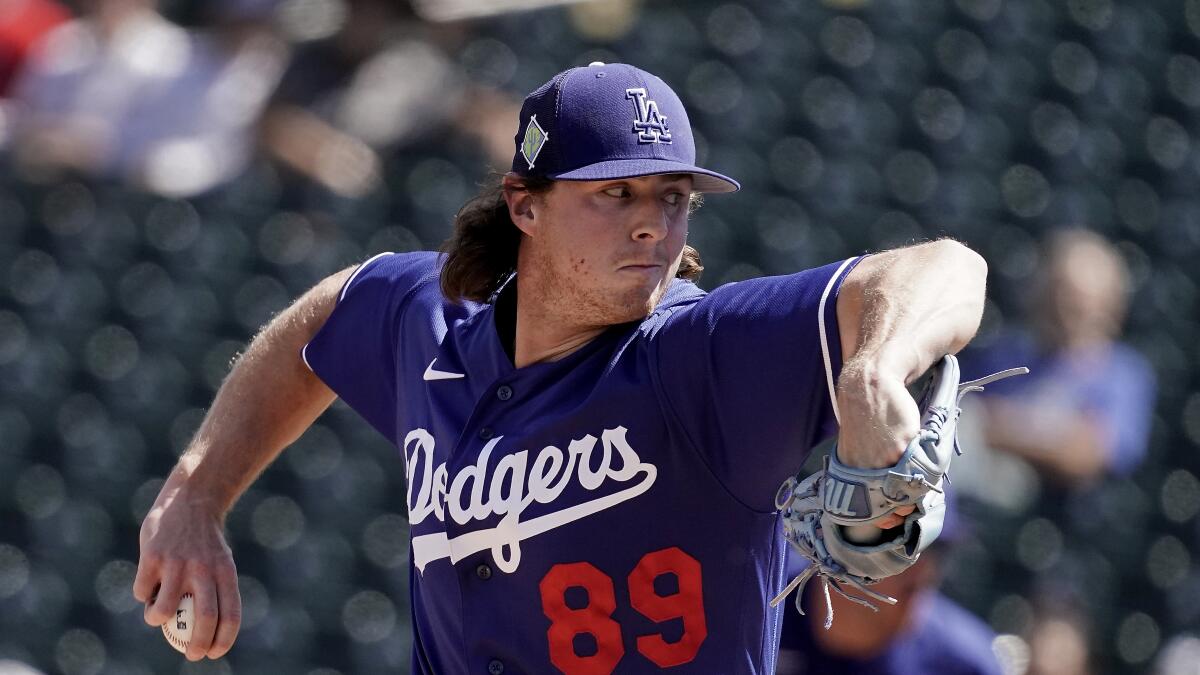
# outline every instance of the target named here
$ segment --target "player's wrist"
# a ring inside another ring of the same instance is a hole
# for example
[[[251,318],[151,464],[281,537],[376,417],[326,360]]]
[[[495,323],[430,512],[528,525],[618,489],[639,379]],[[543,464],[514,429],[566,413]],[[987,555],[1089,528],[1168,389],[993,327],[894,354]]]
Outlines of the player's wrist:
[[[847,466],[866,468],[879,468],[893,465],[900,458],[909,440],[918,432],[919,420],[915,405],[904,384],[903,378],[895,372],[883,367],[876,361],[864,360],[848,365],[838,383],[838,399],[841,426],[837,450],[837,459]]]
[[[201,517],[222,526],[234,500],[228,497],[224,488],[207,480],[204,474],[187,474],[177,471],[172,473],[161,490],[155,506],[162,507],[168,504],[176,508],[182,507],[194,516]]]
[[[863,400],[870,397],[873,392],[877,392],[896,382],[904,386],[906,379],[906,368],[902,360],[877,352],[872,355],[859,354],[843,366],[838,382],[838,397],[854,400]]]

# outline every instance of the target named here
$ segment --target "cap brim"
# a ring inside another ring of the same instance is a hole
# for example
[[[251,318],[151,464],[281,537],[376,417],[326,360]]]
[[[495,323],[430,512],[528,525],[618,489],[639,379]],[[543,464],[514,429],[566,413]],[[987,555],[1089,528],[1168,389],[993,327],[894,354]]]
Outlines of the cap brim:
[[[709,193],[726,193],[740,190],[740,184],[727,176],[682,162],[640,158],[638,159],[620,159],[604,161],[547,177],[557,180],[587,181],[616,179],[668,174],[691,174],[694,178],[693,191]]]

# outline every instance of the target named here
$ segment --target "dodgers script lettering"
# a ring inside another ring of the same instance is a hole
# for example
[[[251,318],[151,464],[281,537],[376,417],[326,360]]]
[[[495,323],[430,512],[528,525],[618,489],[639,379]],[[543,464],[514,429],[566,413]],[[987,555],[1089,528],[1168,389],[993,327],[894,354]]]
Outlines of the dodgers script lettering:
[[[489,458],[503,436],[492,439],[483,447],[475,463],[462,468],[451,480],[444,462],[433,466],[435,439],[427,430],[419,428],[407,433],[404,443],[408,483],[407,501],[411,526],[417,526],[431,516],[445,524],[447,515],[460,526],[502,515],[496,527],[475,530],[450,539],[444,531],[412,537],[414,562],[421,573],[429,563],[446,557],[453,563],[481,550],[490,549],[498,567],[507,574],[516,571],[521,559],[521,541],[612,507],[646,492],[656,480],[657,466],[643,461],[627,440],[625,426],[602,430],[599,438],[590,434],[570,442],[565,452],[555,445],[542,448],[530,463],[530,450],[524,450],[502,457],[488,476]],[[522,522],[521,515],[532,503],[550,504],[556,501],[573,480],[586,490],[596,491],[609,481],[629,487]]]

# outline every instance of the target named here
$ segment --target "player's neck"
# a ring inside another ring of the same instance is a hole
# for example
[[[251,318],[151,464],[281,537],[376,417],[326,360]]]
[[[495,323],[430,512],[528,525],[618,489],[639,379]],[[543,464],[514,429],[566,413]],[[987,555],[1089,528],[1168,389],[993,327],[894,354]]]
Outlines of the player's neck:
[[[577,325],[561,312],[556,312],[552,302],[547,302],[547,293],[537,291],[539,281],[528,275],[517,274],[516,283],[517,296],[515,330],[512,355],[515,368],[519,368],[545,361],[556,361],[564,358],[575,352],[604,332],[606,326],[591,326]]]

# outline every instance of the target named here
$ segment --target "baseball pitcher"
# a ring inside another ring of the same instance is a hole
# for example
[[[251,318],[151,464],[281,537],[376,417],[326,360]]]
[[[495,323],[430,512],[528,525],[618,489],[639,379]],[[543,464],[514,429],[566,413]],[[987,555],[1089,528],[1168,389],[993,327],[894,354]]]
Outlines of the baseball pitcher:
[[[595,63],[560,73],[524,99],[510,172],[461,210],[444,251],[378,255],[319,283],[266,326],[237,363],[143,524],[135,595],[147,604],[145,621],[158,626],[172,616],[183,593],[194,594],[196,612],[188,658],[219,658],[232,647],[239,626],[240,604],[233,558],[221,531],[225,513],[261,471],[339,396],[395,445],[407,474],[414,673],[772,673],[777,643],[787,546],[807,547],[816,575],[869,587],[872,567],[846,568],[826,545],[836,528],[839,555],[870,563],[870,547],[888,557],[877,568],[899,568],[937,533],[921,521],[935,512],[939,473],[914,474],[936,451],[913,452],[910,441],[928,441],[920,408],[905,386],[964,346],[979,326],[987,267],[976,253],[949,239],[843,260],[793,274],[731,283],[706,293],[693,283],[702,268],[698,252],[687,245],[689,217],[700,193],[737,191],[737,181],[697,165],[689,118],[677,95],[660,78],[630,65]],[[813,446],[837,434],[826,499],[802,510],[799,504],[821,494],[821,484],[789,482]],[[910,480],[903,491],[890,490],[886,468],[899,466]],[[875,535],[849,536],[862,525]]]

